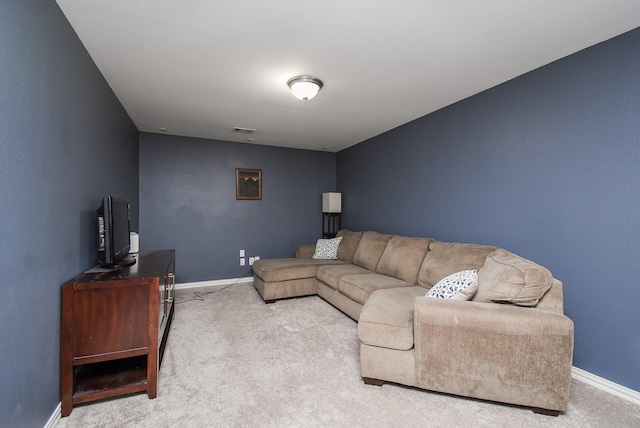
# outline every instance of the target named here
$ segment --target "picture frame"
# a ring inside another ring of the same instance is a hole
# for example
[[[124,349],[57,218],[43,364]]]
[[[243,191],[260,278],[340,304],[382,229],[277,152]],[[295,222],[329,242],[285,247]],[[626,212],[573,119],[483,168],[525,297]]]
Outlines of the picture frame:
[[[258,169],[236,168],[236,200],[262,200],[262,170]]]

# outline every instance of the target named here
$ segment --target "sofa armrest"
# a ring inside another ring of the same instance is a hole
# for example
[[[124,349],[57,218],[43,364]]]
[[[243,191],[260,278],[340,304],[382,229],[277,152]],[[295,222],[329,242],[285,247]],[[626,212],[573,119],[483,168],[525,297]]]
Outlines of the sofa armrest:
[[[295,258],[306,259],[311,259],[315,253],[315,244],[311,244],[307,245],[301,245],[297,247],[296,246],[295,254]]]
[[[573,322],[563,314],[539,309],[500,304],[417,297],[414,303],[414,324],[416,375],[417,386],[441,392],[545,409],[565,411],[568,402],[571,378],[574,332]]]

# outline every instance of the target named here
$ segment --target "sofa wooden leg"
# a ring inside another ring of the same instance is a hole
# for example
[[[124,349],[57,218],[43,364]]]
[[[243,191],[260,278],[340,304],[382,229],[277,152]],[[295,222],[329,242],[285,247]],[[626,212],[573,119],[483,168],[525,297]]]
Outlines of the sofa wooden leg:
[[[381,386],[384,384],[384,380],[375,379],[366,377],[362,377],[363,382],[368,385]]]
[[[274,299],[272,300],[264,300],[264,303],[267,304],[271,304],[276,302],[276,300]]]
[[[548,416],[552,416],[556,417],[559,415],[560,411],[558,410],[554,410],[539,408],[534,407],[532,410],[534,413]]]

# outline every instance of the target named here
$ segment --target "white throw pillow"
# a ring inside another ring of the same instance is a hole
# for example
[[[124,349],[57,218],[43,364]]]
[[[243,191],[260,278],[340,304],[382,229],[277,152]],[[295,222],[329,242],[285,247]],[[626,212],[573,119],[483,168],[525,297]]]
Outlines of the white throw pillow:
[[[440,298],[459,300],[470,300],[476,292],[478,288],[478,279],[477,270],[465,270],[450,275],[442,279],[430,289],[426,295],[426,297]]]
[[[319,239],[316,244],[315,252],[312,259],[337,259],[337,251],[342,237],[337,238],[327,239]]]

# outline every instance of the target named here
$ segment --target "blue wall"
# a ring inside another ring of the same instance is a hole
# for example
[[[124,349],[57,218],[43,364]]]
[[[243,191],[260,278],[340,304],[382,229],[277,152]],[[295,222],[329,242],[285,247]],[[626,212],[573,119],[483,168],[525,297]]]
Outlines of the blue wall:
[[[96,263],[95,211],[104,195],[117,194],[132,201],[134,226],[137,226],[138,172],[138,131],[109,88],[55,2],[47,0],[12,0],[3,2],[0,17],[0,187],[0,257],[3,273],[0,318],[0,425],[11,427],[42,427],[60,402],[59,371],[60,284]]]
[[[344,226],[357,230],[367,229],[455,241],[498,245],[547,266],[564,284],[566,314],[575,321],[575,366],[630,388],[640,391],[640,287],[635,270],[640,262],[640,66],[640,28],[573,55],[340,152],[337,161],[338,191],[344,192]]]
[[[140,133],[140,249],[176,248],[176,273],[179,283],[251,276],[251,266],[239,266],[239,249],[245,249],[247,257],[258,255],[263,258],[292,257],[295,246],[304,243],[315,243],[321,234],[321,193],[335,190],[336,170],[336,155],[332,153],[281,148],[157,134]],[[235,168],[262,168],[263,188],[262,200],[236,200],[235,187]]]

